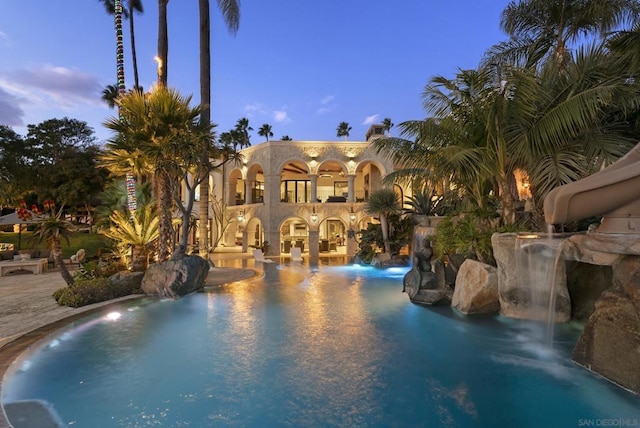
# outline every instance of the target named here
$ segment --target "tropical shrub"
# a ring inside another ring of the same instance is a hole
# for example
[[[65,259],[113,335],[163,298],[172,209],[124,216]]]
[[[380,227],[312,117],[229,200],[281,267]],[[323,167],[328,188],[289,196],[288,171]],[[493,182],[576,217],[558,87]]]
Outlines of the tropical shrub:
[[[140,290],[124,284],[119,285],[110,281],[108,278],[91,278],[93,279],[79,280],[72,286],[60,288],[53,293],[53,298],[61,305],[75,308],[91,304],[105,301],[138,293]]]

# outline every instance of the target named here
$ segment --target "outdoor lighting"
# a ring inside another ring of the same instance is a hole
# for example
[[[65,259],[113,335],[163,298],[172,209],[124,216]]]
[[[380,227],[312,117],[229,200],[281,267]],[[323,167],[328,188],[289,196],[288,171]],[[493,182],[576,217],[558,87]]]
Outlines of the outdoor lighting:
[[[242,222],[244,219],[244,213],[242,210],[238,212],[237,218],[239,222]]]
[[[315,223],[317,221],[318,217],[318,216],[315,210],[315,207],[313,207],[311,217],[311,221]]]
[[[350,219],[352,222],[355,221],[356,217],[355,212],[354,213],[353,207],[351,207],[350,212]]]

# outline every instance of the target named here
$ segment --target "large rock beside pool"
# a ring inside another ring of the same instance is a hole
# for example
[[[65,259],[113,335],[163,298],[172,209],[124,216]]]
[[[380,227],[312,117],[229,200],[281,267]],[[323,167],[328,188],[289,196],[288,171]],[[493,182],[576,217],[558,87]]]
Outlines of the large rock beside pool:
[[[493,313],[500,311],[500,304],[498,294],[497,268],[471,259],[466,259],[462,265],[456,277],[456,282],[451,305],[461,312],[466,314],[481,313]]]
[[[182,296],[199,290],[203,288],[209,268],[209,263],[203,258],[197,255],[191,255],[175,260],[171,260],[149,266],[142,280],[141,288],[145,294],[154,294],[173,298]]]
[[[573,351],[573,359],[579,364],[640,395],[640,256],[627,256],[617,265],[613,276],[612,287],[603,293],[599,300],[595,304],[595,309],[584,329]]]

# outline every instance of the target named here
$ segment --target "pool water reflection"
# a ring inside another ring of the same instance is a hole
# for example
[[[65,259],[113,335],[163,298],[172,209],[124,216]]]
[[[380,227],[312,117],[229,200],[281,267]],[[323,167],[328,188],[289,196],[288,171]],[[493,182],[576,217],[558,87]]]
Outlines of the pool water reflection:
[[[568,357],[580,331],[570,325],[558,327],[552,352],[534,343],[531,323],[499,317],[461,317],[449,308],[429,308],[413,305],[401,291],[405,269],[383,270],[350,266],[275,264],[264,265],[264,277],[211,289],[174,301],[148,300],[120,307],[120,318],[109,320],[104,313],[71,325],[37,351],[17,363],[15,372],[6,377],[3,402],[37,398],[51,402],[64,421],[77,427],[204,426],[446,426],[459,427],[482,426],[585,426],[606,419],[640,420],[640,399],[574,365]]]

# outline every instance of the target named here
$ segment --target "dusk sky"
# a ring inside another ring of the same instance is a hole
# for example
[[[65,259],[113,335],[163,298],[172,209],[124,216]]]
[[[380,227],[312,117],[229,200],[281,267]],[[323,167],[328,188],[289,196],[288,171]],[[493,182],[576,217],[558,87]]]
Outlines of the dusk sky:
[[[486,50],[507,37],[499,30],[499,17],[508,0],[403,0],[392,2],[380,0],[310,0],[241,1],[241,21],[237,36],[231,36],[222,22],[215,0],[211,0],[212,22],[212,121],[218,124],[218,133],[230,130],[241,116],[250,118],[252,144],[263,142],[256,132],[263,123],[272,124],[275,140],[286,134],[296,140],[337,140],[336,129],[339,122],[346,121],[352,126],[349,141],[362,141],[370,124],[388,117],[395,123],[425,117],[420,96],[427,81],[436,74],[452,79],[458,69],[476,68]],[[101,93],[107,84],[116,84],[115,35],[113,20],[98,0],[1,0],[0,8],[0,124],[8,125],[21,135],[26,135],[26,125],[66,116],[88,122],[101,142],[112,136],[102,125],[106,118],[118,114],[101,101]],[[193,95],[192,105],[199,103],[198,27],[198,1],[173,0],[168,3],[169,33],[168,83],[185,95]],[[141,83],[146,90],[156,81],[157,1],[143,0],[144,14],[135,16],[137,53]],[[125,20],[125,67],[127,88],[133,85],[128,24]]]

